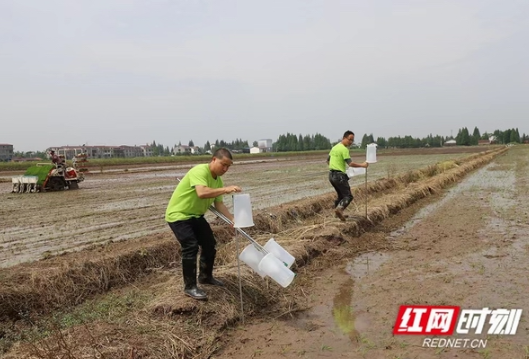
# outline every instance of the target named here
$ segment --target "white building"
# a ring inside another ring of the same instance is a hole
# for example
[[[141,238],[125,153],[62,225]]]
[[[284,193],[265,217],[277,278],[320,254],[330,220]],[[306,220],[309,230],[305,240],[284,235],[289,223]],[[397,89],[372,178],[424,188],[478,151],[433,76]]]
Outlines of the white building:
[[[141,157],[145,156],[145,146],[129,146],[125,145],[117,146],[91,146],[68,146],[51,147],[47,149],[47,151],[54,150],[58,156],[63,156],[67,159],[70,159],[80,154],[86,154],[88,158],[113,158],[117,157],[126,158]]]
[[[199,152],[199,147],[197,146],[180,145],[179,147],[178,145],[173,147],[172,152],[173,155],[182,154],[198,154]]]
[[[250,154],[254,154],[264,152],[263,149],[262,149],[259,147],[254,147],[250,148]]]
[[[143,156],[146,157],[152,157],[153,155],[153,148],[151,145],[147,144],[145,145],[141,145],[139,146],[140,148],[143,152]]]
[[[258,143],[258,147],[263,150],[260,152],[270,152],[272,149],[272,139],[261,139],[257,141]]]

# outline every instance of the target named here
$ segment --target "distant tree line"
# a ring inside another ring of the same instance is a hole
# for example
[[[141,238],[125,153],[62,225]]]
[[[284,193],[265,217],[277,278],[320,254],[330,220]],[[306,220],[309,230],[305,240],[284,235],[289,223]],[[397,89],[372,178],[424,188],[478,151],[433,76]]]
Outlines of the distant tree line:
[[[493,135],[495,139],[495,143],[503,144],[512,143],[524,143],[529,142],[529,136],[524,134],[520,136],[518,129],[509,129],[504,131],[496,130],[491,133],[484,132],[482,135],[479,129],[475,127],[471,136],[466,127],[459,129],[455,138],[449,137],[445,137],[438,135],[434,136],[431,134],[422,138],[415,138],[411,136],[400,137],[400,136],[386,138],[378,136],[375,142],[373,134],[364,134],[360,146],[361,148],[365,148],[367,144],[374,143],[383,148],[408,148],[431,147],[442,147],[446,141],[454,139],[457,145],[469,146],[478,145],[478,140],[488,140]]]
[[[227,148],[231,150],[238,150],[242,151],[243,149],[247,149],[250,147],[248,142],[247,140],[237,139],[231,142],[227,142],[223,140],[218,141],[218,138],[215,142],[213,147],[216,148],[222,147]],[[210,151],[212,147],[210,142],[208,141],[207,141],[204,146],[203,150],[206,151]],[[254,144],[256,143],[255,141]]]
[[[319,150],[330,149],[332,145],[329,139],[324,136],[320,134],[311,135],[307,135],[303,136],[300,134],[296,136],[295,134],[288,133],[285,135],[280,135],[277,141],[273,143],[272,147],[273,151],[279,152],[294,151],[302,151]]]
[[[471,135],[467,128],[460,128],[455,138],[447,136],[434,135],[430,134],[422,138],[415,138],[411,136],[381,137],[374,138],[373,134],[364,134],[358,147],[365,148],[367,144],[374,143],[383,148],[408,148],[431,147],[442,147],[446,141],[454,139],[457,145],[469,146],[478,145],[478,140],[487,140],[494,135],[495,142],[500,144],[517,143],[529,143],[529,135],[524,134],[520,136],[518,128],[508,129],[503,131],[497,130],[491,133],[486,132],[482,133],[476,126]],[[323,150],[330,149],[334,143],[324,136],[318,133],[314,135],[297,135],[290,133],[280,135],[277,141],[273,143],[272,150],[277,152]],[[242,151],[250,148],[248,140],[239,139],[229,142],[217,139],[213,145],[208,140],[202,148],[199,147],[197,153],[205,153],[213,148],[225,147],[231,150]],[[150,145],[152,149],[153,156],[168,156],[172,155],[172,149],[160,143],[153,141]],[[45,158],[48,155],[43,151],[33,151],[23,152],[15,151],[13,156],[26,158],[33,157]],[[191,139],[188,143],[188,147],[195,147],[194,143]],[[253,146],[257,146],[257,141],[253,141]],[[188,151],[181,154],[190,154]],[[180,141],[178,146],[181,146]]]
[[[13,158],[39,158],[43,159],[47,158],[47,153],[44,151],[29,151],[25,152],[21,151],[14,151],[13,154]]]
[[[151,149],[152,147],[153,156],[170,156],[171,154],[171,150],[168,148],[170,147],[165,147],[161,144],[157,144],[156,141],[153,141],[150,145]]]

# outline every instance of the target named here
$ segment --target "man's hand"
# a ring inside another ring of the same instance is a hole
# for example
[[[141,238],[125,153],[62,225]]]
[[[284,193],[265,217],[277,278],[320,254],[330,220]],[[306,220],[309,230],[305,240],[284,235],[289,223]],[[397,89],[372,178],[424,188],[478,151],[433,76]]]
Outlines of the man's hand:
[[[234,193],[236,192],[240,192],[243,190],[240,187],[236,186],[227,186],[229,187],[224,187],[225,193],[226,194]]]

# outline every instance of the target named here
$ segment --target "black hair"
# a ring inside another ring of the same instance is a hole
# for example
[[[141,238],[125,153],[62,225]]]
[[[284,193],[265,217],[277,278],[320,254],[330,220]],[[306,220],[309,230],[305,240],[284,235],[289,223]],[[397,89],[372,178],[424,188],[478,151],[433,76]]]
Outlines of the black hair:
[[[213,157],[217,158],[218,159],[229,158],[230,160],[234,160],[233,159],[231,152],[226,148],[221,147],[223,148],[219,148],[213,153]]]
[[[344,133],[343,138],[347,138],[351,135],[355,136],[354,132],[353,132],[349,130],[348,130]]]

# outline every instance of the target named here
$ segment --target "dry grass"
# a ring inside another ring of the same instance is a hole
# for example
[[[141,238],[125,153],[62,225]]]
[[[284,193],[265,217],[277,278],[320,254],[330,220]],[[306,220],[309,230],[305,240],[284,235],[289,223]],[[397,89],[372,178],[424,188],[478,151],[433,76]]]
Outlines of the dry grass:
[[[217,349],[219,337],[224,329],[240,321],[239,287],[232,228],[220,227],[216,233],[220,242],[216,274],[226,282],[226,288],[208,288],[208,294],[215,299],[204,303],[198,302],[180,295],[182,288],[177,247],[174,241],[164,241],[115,257],[110,257],[77,263],[68,263],[49,274],[27,270],[2,278],[0,317],[13,320],[41,315],[63,306],[74,306],[100,293],[104,293],[115,287],[122,287],[144,277],[155,268],[176,268],[176,274],[162,284],[159,293],[136,312],[130,313],[125,321],[109,321],[97,320],[65,329],[48,327],[49,335],[44,338],[37,338],[16,348],[7,358],[82,358],[89,357],[112,358],[207,358]],[[324,267],[344,256],[369,250],[373,244],[350,241],[381,221],[418,200],[441,190],[507,150],[503,148],[471,156],[463,161],[445,162],[416,171],[410,171],[394,178],[382,179],[354,189],[355,202],[369,199],[368,218],[358,217],[343,223],[325,214],[332,206],[334,195],[326,195],[264,210],[254,216],[255,227],[249,233],[260,242],[272,237],[297,258],[293,268],[299,275],[291,286],[284,289],[269,280],[264,280],[245,267],[241,268],[245,314],[249,316],[271,315],[282,316],[304,308],[304,284],[311,276],[304,275],[305,267],[309,262],[312,268]],[[344,241],[348,241],[347,251],[339,247]]]
[[[118,287],[134,281],[139,277],[148,273],[153,268],[160,268],[179,264],[178,246],[172,239],[160,243],[146,244],[139,250],[135,250],[129,253],[81,262],[60,261],[60,267],[32,270],[31,266],[22,267],[27,270],[8,271],[1,279],[0,298],[3,304],[0,308],[0,318],[18,319],[20,313],[29,312],[43,313],[59,307],[78,304],[95,294],[103,293],[114,287]],[[384,195],[383,203],[371,208],[368,214],[369,221],[360,219],[347,223],[346,236],[356,236],[365,228],[395,213],[402,208],[427,195],[438,191],[447,185],[456,181],[470,171],[487,163],[506,149],[502,149],[472,156],[459,165],[443,163],[420,170],[405,173],[395,178],[379,180],[368,184],[367,190],[363,186],[354,190],[355,201],[361,203],[367,195],[370,201]],[[259,239],[277,235],[292,238],[292,242],[286,242],[287,247],[312,233],[313,237],[326,226],[325,222],[321,223],[324,211],[332,207],[334,195],[325,195],[272,208],[262,211],[254,216],[255,227],[247,232]],[[214,228],[219,243],[233,243],[233,229],[223,226]],[[343,229],[325,230],[330,233],[320,235],[328,239],[343,237]],[[228,263],[234,260],[220,253],[219,263]],[[388,196],[388,192],[397,187],[402,189],[396,195]],[[314,220],[310,226],[298,226],[310,218]],[[291,226],[296,226],[293,233],[284,233]],[[306,242],[300,242],[296,244],[303,247]],[[224,253],[233,253],[230,249]]]

